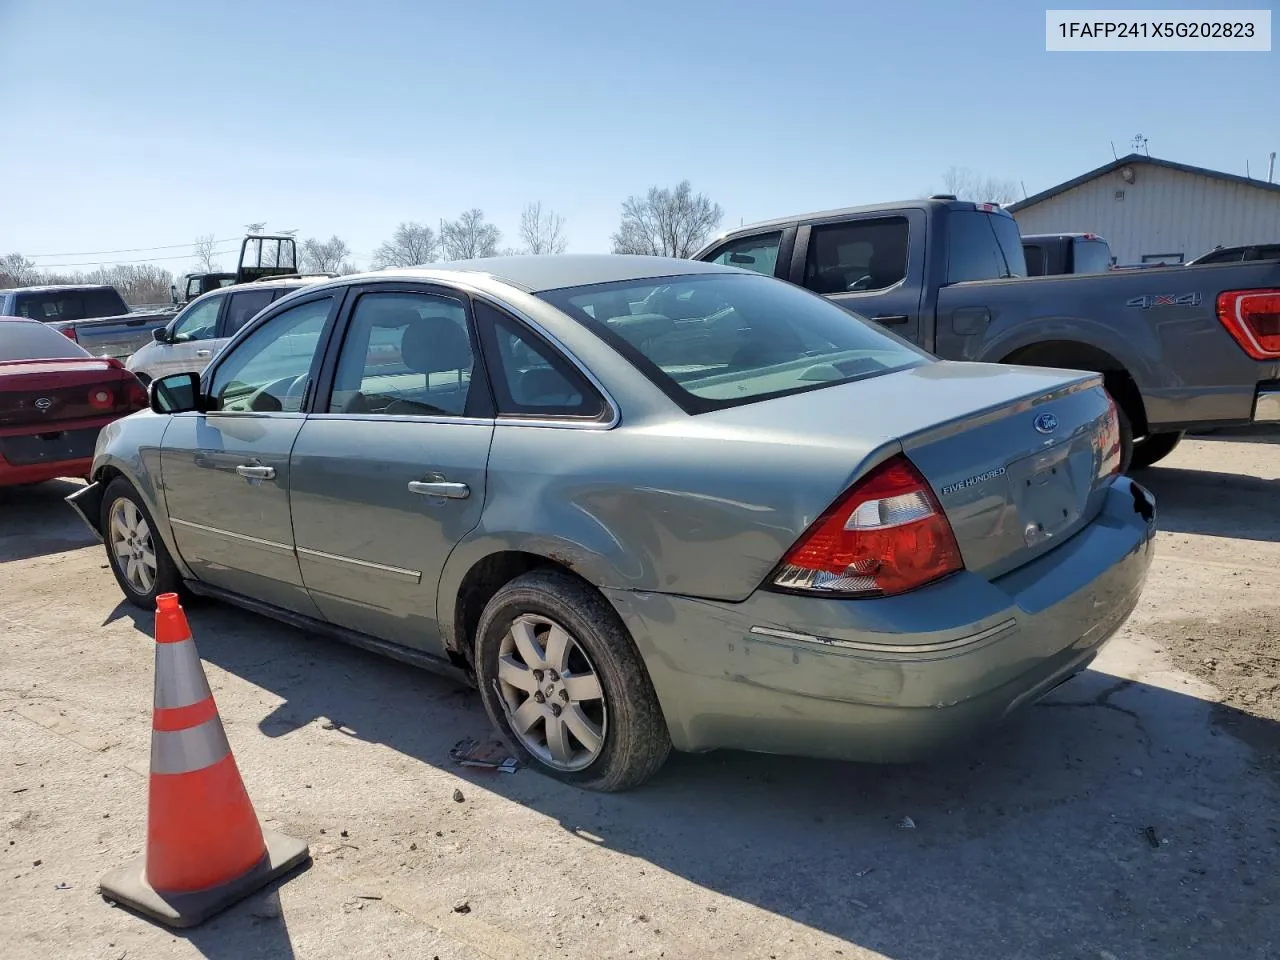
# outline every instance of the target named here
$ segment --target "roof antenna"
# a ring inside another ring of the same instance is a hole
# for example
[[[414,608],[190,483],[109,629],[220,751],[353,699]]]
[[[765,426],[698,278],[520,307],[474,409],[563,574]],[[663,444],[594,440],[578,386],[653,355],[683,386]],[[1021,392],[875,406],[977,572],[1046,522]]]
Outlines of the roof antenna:
[[[1028,194],[1026,190],[1024,181],[1020,181],[1020,185],[1022,189],[1024,196],[1024,200],[1028,198]]]
[[[1118,160],[1118,155],[1115,148],[1113,139],[1110,143],[1113,154],[1113,159]]]
[[[1140,150],[1149,156],[1149,151],[1147,147],[1148,139],[1139,133],[1134,135],[1132,142],[1132,147],[1135,153]]]

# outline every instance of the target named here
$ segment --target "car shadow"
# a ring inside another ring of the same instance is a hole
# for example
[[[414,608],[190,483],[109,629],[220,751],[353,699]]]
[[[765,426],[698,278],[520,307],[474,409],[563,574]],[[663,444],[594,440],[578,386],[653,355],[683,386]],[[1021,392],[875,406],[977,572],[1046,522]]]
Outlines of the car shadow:
[[[1254,443],[1275,444],[1280,443],[1280,426],[1269,426],[1234,428],[1229,428],[1202,433],[1188,434],[1189,438],[1197,440],[1244,443]]]
[[[23,560],[60,554],[94,544],[98,541],[64,499],[82,484],[71,480],[55,480],[36,485],[17,487],[0,487],[0,562]]]
[[[1274,542],[1280,542],[1280,481],[1224,472],[1157,465],[1134,474],[1134,479],[1156,495],[1159,530]]]
[[[987,738],[927,765],[883,767],[732,753],[674,756],[651,784],[623,795],[589,795],[528,770],[509,776],[452,768],[490,790],[552,818],[577,840],[624,854],[715,892],[897,960],[938,958],[1252,956],[1280,942],[1280,879],[1268,866],[1280,852],[1274,812],[1279,788],[1251,750],[1228,732],[1239,717],[1280,737],[1276,723],[1171,690],[1088,670]],[[325,731],[385,746],[431,767],[451,767],[448,751],[458,740],[492,733],[476,693],[445,680],[215,603],[187,611],[202,658],[280,697],[283,703],[258,721],[261,733],[277,739],[321,720]]]

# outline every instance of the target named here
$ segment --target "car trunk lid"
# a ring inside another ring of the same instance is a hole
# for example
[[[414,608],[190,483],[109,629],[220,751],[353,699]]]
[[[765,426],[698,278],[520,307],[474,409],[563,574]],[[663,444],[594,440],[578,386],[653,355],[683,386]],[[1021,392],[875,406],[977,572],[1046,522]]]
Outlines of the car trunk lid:
[[[70,358],[51,360],[0,361],[0,428],[32,425],[36,426],[132,412],[145,405],[141,386],[132,375],[116,362],[94,358]]]

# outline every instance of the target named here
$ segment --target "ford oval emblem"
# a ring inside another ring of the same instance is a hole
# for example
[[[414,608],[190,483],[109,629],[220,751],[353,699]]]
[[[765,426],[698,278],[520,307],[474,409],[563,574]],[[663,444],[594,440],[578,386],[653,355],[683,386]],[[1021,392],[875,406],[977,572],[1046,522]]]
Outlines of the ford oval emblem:
[[[1035,418],[1034,423],[1035,429],[1042,434],[1049,434],[1055,431],[1058,426],[1058,419],[1053,413],[1042,413]]]
[[[35,401],[35,407],[41,411],[48,411],[52,406],[52,401],[44,396]]]

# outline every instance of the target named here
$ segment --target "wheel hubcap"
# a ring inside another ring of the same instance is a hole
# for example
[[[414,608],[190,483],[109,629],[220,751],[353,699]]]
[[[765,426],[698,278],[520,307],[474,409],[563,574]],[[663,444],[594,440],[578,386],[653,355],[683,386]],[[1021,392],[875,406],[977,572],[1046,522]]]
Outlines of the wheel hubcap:
[[[566,771],[580,770],[590,765],[602,751],[607,730],[607,710],[599,677],[582,647],[560,624],[539,615],[523,614],[515,618],[499,649],[498,683],[511,727],[526,749],[553,768]]]
[[[156,582],[157,560],[150,529],[140,510],[131,500],[120,498],[111,506],[109,528],[110,544],[113,561],[131,590],[141,596],[151,592]]]

